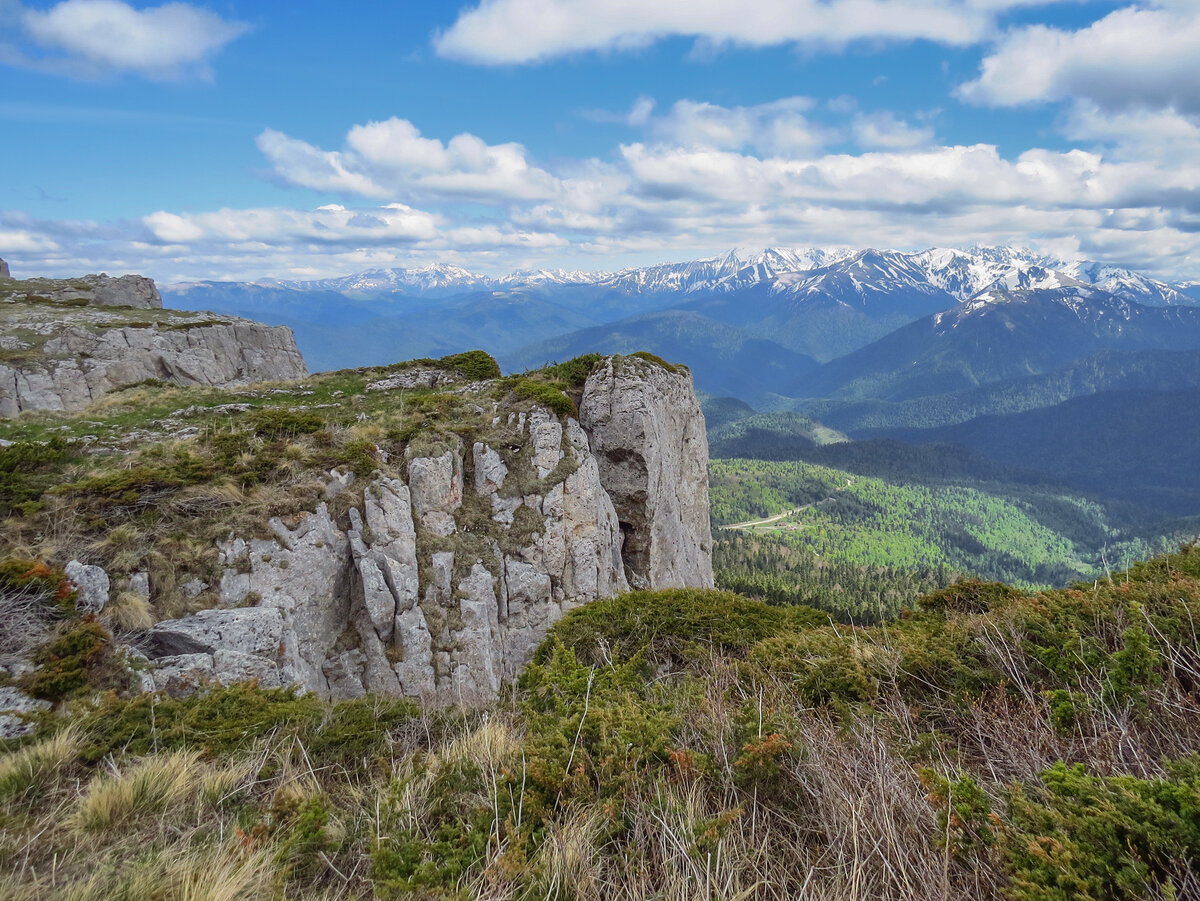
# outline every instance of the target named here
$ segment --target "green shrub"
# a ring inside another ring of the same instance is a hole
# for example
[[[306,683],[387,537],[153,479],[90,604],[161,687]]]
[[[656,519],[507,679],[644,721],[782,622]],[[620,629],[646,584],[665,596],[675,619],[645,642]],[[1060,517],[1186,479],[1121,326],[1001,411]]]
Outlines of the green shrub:
[[[325,428],[325,421],[317,412],[286,409],[256,410],[251,417],[252,428],[255,434],[268,439],[287,439],[298,435],[315,433]]]
[[[447,367],[455,369],[468,379],[474,381],[479,381],[501,377],[500,367],[494,358],[483,350],[474,350],[444,357],[437,362]]]
[[[666,767],[681,721],[668,705],[654,696],[652,684],[645,679],[641,660],[610,659],[606,664],[590,666],[580,661],[571,649],[555,639],[541,654],[541,661],[529,664],[519,682],[527,697],[523,704],[528,723],[525,755],[528,762],[528,779],[534,795],[533,814],[549,815],[562,801],[619,798],[626,788],[647,777],[652,779]]]
[[[126,700],[110,695],[84,718],[82,725],[88,740],[81,755],[85,761],[94,762],[110,754],[122,752],[134,755],[144,755],[156,749],[167,750],[194,748],[225,754],[246,746],[267,733],[290,728],[294,731],[321,721],[324,705],[312,695],[298,696],[295,688],[263,689],[245,683],[228,687],[216,687],[187,698],[172,698],[154,694],[141,694]]]
[[[1019,901],[1133,901],[1149,897],[1176,897],[1173,884],[1187,866],[1200,858],[1200,756],[1195,755],[1168,765],[1168,778],[1145,780],[1131,776],[1099,777],[1088,774],[1083,765],[1056,764],[1041,774],[1044,789],[1015,789],[1010,799],[1010,825],[1005,829],[1004,858],[1012,879],[1011,896]]]
[[[750,653],[749,661],[764,673],[789,679],[807,704],[815,706],[864,702],[874,698],[878,689],[878,680],[870,661],[871,644],[854,642],[827,626],[769,638],[758,643]]]
[[[552,384],[522,377],[516,383],[513,390],[517,397],[534,401],[550,410],[559,416],[578,416],[578,410],[574,401],[559,388]]]
[[[70,625],[56,637],[34,652],[33,662],[37,668],[18,679],[19,685],[33,697],[53,702],[57,702],[90,686],[98,680],[96,675],[112,637],[95,621],[82,621]]]
[[[655,662],[677,663],[708,656],[714,650],[741,656],[757,642],[804,622],[828,622],[824,616],[807,608],[779,608],[726,591],[695,589],[673,589],[657,591],[636,591],[576,608],[558,622],[537,655],[544,660],[558,640],[587,662],[602,662],[604,652],[628,659],[639,655]]]
[[[44,442],[19,441],[0,449],[0,513],[7,514],[25,512],[24,506],[38,501],[47,490],[55,485],[63,466],[77,457],[77,450],[60,436],[55,436]]]
[[[456,761],[440,770],[429,789],[420,829],[412,828],[412,818],[401,808],[404,781],[394,783],[382,807],[385,831],[377,834],[372,859],[371,875],[376,897],[385,898],[459,899],[467,897],[460,888],[466,877],[483,859],[496,826],[497,813],[508,815],[508,803],[498,812],[489,804],[481,804],[479,798],[491,791],[478,767],[467,761]]]
[[[966,579],[920,597],[917,602],[920,609],[927,612],[980,614],[1001,606],[1015,598],[1022,597],[1023,593],[1003,583],[997,582],[988,582],[977,579]]]
[[[590,353],[573,358],[563,363],[557,363],[544,367],[540,372],[550,379],[562,382],[573,388],[582,388],[588,377],[599,362],[605,359],[604,355],[597,353]]]
[[[997,822],[993,815],[991,800],[977,781],[969,775],[960,773],[947,777],[930,768],[922,768],[917,773],[928,794],[928,799],[937,815],[939,840],[954,857],[962,857],[983,847],[993,845],[996,840],[995,826]]]
[[[651,353],[643,351],[639,351],[631,354],[629,356],[651,363],[672,373],[676,373],[685,368],[681,366],[669,363],[660,357]]]

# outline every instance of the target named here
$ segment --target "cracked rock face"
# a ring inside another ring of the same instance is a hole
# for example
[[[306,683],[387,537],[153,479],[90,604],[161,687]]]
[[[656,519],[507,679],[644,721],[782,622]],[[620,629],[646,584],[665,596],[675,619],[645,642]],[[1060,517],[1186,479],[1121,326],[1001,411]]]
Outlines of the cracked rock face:
[[[221,546],[220,608],[156,625],[148,643],[156,687],[178,692],[207,680],[227,683],[256,677],[261,685],[294,684],[334,701],[374,693],[412,697],[428,703],[477,705],[491,702],[522,669],[555,621],[573,607],[629,590],[630,586],[712,586],[704,426],[687,374],[637,368],[608,367],[587,383],[584,423],[536,407],[510,415],[500,441],[480,441],[407,460],[407,479],[377,476],[362,487],[362,498],[339,528],[323,503],[314,513],[269,522],[272,539],[232,539]],[[614,470],[613,460],[639,462]]]
[[[690,373],[680,367],[674,372],[637,357],[608,358],[587,380],[580,409],[581,426],[590,434],[603,485],[613,500],[624,534],[623,559],[629,584],[642,588],[713,586],[707,469],[708,451],[704,420],[695,396]]]
[[[153,379],[193,386],[229,387],[256,382],[305,378],[307,370],[290,330],[232,317],[164,310],[154,282],[139,276],[110,277],[102,275],[69,280],[36,279],[5,282],[6,302],[0,304],[0,323],[12,342],[5,348],[18,354],[0,367],[0,417],[13,417],[26,410],[75,411],[83,408],[118,387]]]

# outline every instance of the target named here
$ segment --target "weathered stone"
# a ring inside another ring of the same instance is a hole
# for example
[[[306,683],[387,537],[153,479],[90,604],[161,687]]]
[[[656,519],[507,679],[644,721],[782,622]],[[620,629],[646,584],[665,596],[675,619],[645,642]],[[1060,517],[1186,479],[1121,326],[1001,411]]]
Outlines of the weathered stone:
[[[151,281],[132,275],[113,280],[101,275],[67,281],[35,280],[29,292],[54,299],[89,301],[87,306],[62,308],[48,321],[42,305],[5,304],[5,330],[25,329],[43,337],[27,360],[0,365],[0,418],[15,416],[26,410],[77,411],[118,387],[154,379],[185,385],[228,387],[260,381],[298,379],[308,374],[290,330],[228,316],[213,317],[172,311],[154,316],[155,322],[130,322],[130,311],[112,306],[158,309],[162,304]]]
[[[25,717],[51,707],[51,703],[33,698],[13,686],[0,686],[0,739],[9,739],[21,737],[32,732],[36,726]]]
[[[198,689],[214,681],[213,655],[208,653],[191,653],[160,658],[154,661],[153,677],[155,690],[162,691],[173,697],[182,697],[193,693]]]
[[[75,296],[90,294],[91,303],[101,306],[121,306],[145,309],[161,309],[163,305],[161,297],[153,280],[139,275],[127,275],[114,278],[103,273],[96,275],[86,275],[79,279],[73,279],[71,289],[65,293],[70,293]],[[86,290],[81,292],[78,288],[79,284],[86,285]]]
[[[409,461],[409,483],[414,513],[423,519],[428,513],[435,512],[451,514],[461,505],[463,488],[461,461],[453,451],[447,451],[438,457],[419,457]]]
[[[9,264],[2,259],[0,259],[0,279],[6,280],[11,279]]]
[[[148,601],[150,597],[149,573],[145,571],[140,571],[130,575],[128,579],[127,590],[132,594],[140,599]]]
[[[707,473],[708,449],[703,416],[695,396],[690,372],[682,368],[671,371],[651,361],[632,357],[611,357],[593,371],[586,382],[580,409],[580,422],[589,435],[605,489],[612,498],[625,536],[622,555],[628,580],[635,587],[663,588],[688,586],[711,587],[713,583]]]
[[[186,598],[190,599],[194,599],[200,594],[205,591],[210,587],[207,582],[197,578],[194,578],[181,585],[180,589]]]
[[[404,370],[393,376],[367,384],[367,391],[380,391],[423,388],[433,388],[462,381],[462,376],[458,373],[451,370],[436,368],[415,368]]]
[[[702,423],[686,377],[635,365],[631,373],[620,363],[607,380],[590,381],[592,436],[574,419],[561,420],[537,406],[507,419],[524,430],[520,447],[474,442],[469,459],[471,478],[464,483],[464,462],[457,451],[408,460],[408,481],[377,476],[364,486],[361,505],[349,509],[349,531],[339,531],[324,504],[313,513],[268,522],[273,539],[233,539],[220,545],[220,608],[152,628],[147,644],[158,670],[155,683],[180,692],[207,679],[222,682],[253,678],[263,685],[292,684],[335,700],[371,692],[410,697],[433,703],[487,704],[497,697],[504,682],[517,676],[551,626],[570,608],[629,590],[628,572],[642,585],[711,585]],[[537,494],[500,498],[511,475],[505,452],[529,458],[542,482]],[[455,515],[464,516],[464,492],[474,492],[468,511],[491,509],[493,522],[521,532],[519,541],[499,541],[493,524],[476,531],[469,516],[459,533]],[[629,459],[636,465],[616,470],[614,506],[604,472]],[[418,554],[418,533],[437,547]],[[592,446],[605,448],[599,460]]]
[[[110,593],[110,579],[102,567],[84,564],[77,560],[71,560],[64,569],[67,578],[77,588],[76,606],[79,610],[90,613],[100,613],[109,601]]]

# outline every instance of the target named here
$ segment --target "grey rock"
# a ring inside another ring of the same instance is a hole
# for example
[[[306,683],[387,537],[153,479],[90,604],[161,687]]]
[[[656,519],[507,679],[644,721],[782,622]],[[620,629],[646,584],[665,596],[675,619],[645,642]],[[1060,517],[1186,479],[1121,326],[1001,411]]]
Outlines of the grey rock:
[[[610,357],[587,378],[580,408],[580,422],[589,435],[603,485],[612,498],[625,535],[622,554],[629,583],[635,587],[661,588],[713,586],[707,471],[708,449],[703,416],[696,399],[690,372],[680,367],[674,373],[652,362],[635,357]]]
[[[77,560],[71,560],[64,569],[66,576],[75,586],[78,592],[76,599],[76,606],[79,610],[90,613],[100,613],[109,601],[110,593],[110,579],[102,567],[84,564]]]
[[[180,586],[181,592],[189,599],[194,599],[199,595],[210,587],[207,583],[197,577],[186,582]]]
[[[38,334],[40,343],[24,345],[31,355],[30,360],[0,365],[0,418],[13,417],[26,410],[76,411],[81,409],[118,387],[153,379],[191,386],[230,387],[262,381],[299,379],[308,373],[290,330],[232,317],[170,312],[154,317],[158,323],[139,328],[130,324],[130,312],[104,306],[61,309],[48,321],[42,306],[4,304],[4,329]],[[100,281],[101,295],[111,287],[108,283],[125,283],[127,278]],[[154,309],[149,299],[143,306]]]
[[[51,703],[33,698],[13,686],[0,686],[0,739],[18,738],[31,733],[36,726],[24,716],[51,708]]]
[[[129,576],[127,586],[127,590],[132,594],[144,600],[149,600],[150,596],[149,573],[145,571],[139,571]]]
[[[0,259],[0,279],[11,279],[9,264],[2,259]]]
[[[414,513],[423,520],[430,512],[451,514],[461,505],[463,488],[461,461],[456,453],[449,450],[437,457],[420,457],[412,459],[408,464],[410,488]]]
[[[405,370],[393,376],[367,384],[366,391],[382,391],[402,389],[427,388],[433,388],[462,381],[462,376],[451,370],[436,368],[415,368]]]
[[[74,281],[86,285],[91,294],[91,303],[102,306],[123,306],[144,309],[161,309],[163,305],[160,294],[155,284],[151,279],[137,275],[127,275],[119,277],[111,277],[103,273],[96,275],[88,275]],[[73,287],[70,294],[87,296],[87,291],[80,291]]]
[[[280,612],[277,608],[258,607],[233,610],[205,610],[181,619],[162,621],[149,630],[146,641],[147,653],[151,658],[194,654],[212,654],[219,649],[272,660],[277,660],[283,636],[284,622]]]
[[[165,657],[155,660],[152,675],[155,690],[164,692],[173,697],[181,697],[189,695],[206,685],[215,681],[214,674],[213,655],[206,653],[191,653]]]
[[[426,703],[480,705],[496,700],[505,682],[516,678],[552,625],[570,608],[625,591],[633,584],[657,587],[712,584],[707,511],[707,463],[702,420],[687,375],[618,360],[610,361],[585,387],[583,424],[537,407],[495,418],[507,424],[507,436],[473,444],[466,462],[458,450],[408,460],[408,481],[376,475],[364,486],[361,506],[349,509],[347,532],[337,528],[324,504],[312,513],[268,522],[273,539],[232,539],[220,545],[220,608],[155,626],[146,644],[157,668],[154,683],[178,692],[207,680],[226,682],[254,678],[262,685],[291,684],[333,700],[375,693],[412,697]],[[515,455],[527,458],[542,481],[536,493],[504,498]],[[500,541],[496,528],[514,528],[520,520],[521,541]],[[477,532],[472,520],[490,507],[492,523]],[[417,540],[436,542],[422,552]]]
[[[352,485],[355,479],[355,474],[352,470],[335,469],[330,471],[329,476],[329,480],[326,484],[324,494],[327,501],[332,500],[342,493]]]

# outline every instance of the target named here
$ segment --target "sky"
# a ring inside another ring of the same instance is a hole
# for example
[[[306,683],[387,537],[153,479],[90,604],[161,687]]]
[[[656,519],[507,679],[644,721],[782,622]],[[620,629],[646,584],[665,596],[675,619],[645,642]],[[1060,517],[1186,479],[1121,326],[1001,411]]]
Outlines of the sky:
[[[1012,243],[1054,255],[1117,262],[1175,282],[1200,280],[1200,0],[485,0],[481,3],[345,3],[316,0],[135,3],[122,0],[0,1],[0,253],[17,276],[139,272],[163,281],[322,278],[374,269],[448,263],[491,274],[531,268],[606,270],[771,246],[917,249]]]

